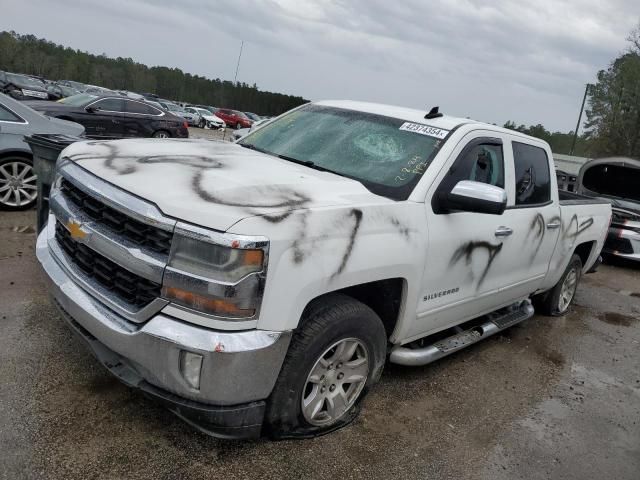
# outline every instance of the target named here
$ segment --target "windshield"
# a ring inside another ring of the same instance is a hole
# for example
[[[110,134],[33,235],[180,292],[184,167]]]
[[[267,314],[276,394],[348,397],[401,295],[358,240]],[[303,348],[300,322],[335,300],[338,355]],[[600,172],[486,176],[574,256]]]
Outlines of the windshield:
[[[265,125],[243,138],[238,144],[286,159],[313,163],[312,167],[324,169],[359,181],[372,192],[395,199],[403,200],[407,198],[426,170],[444,141],[448,131],[399,119],[361,112],[316,105],[307,105]]]
[[[31,87],[36,88],[43,88],[44,86],[43,82],[33,78],[21,75],[12,74],[8,72],[6,75],[8,80],[12,83],[17,83]]]
[[[94,100],[98,98],[98,96],[88,94],[84,93],[80,93],[82,94],[73,95],[60,100],[58,102],[66,105],[75,106],[84,106]]]
[[[213,116],[213,114],[209,111],[205,109],[201,108],[197,108],[196,110],[199,114],[209,116]]]

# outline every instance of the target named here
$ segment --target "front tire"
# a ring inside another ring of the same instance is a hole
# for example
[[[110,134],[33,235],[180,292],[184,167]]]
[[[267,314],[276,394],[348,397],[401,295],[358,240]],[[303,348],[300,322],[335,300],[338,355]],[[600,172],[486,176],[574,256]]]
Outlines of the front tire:
[[[301,321],[301,326],[294,334],[279,376],[267,406],[265,425],[268,434],[274,438],[310,437],[327,433],[349,424],[357,415],[360,402],[379,379],[383,369],[386,355],[386,336],[384,327],[379,317],[367,306],[347,296],[339,294],[331,294],[314,301],[306,308]]]
[[[582,271],[583,266],[581,258],[578,255],[574,254],[559,281],[551,290],[535,296],[531,299],[536,312],[549,316],[561,316],[567,313],[572,302],[573,302]]]
[[[241,129],[242,127],[243,126],[239,123],[236,123],[235,128],[237,130]]]

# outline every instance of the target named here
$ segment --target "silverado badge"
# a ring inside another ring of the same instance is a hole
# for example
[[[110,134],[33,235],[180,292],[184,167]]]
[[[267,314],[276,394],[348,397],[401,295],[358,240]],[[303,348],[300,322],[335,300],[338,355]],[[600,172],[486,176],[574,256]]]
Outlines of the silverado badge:
[[[82,224],[73,220],[69,220],[66,226],[70,233],[71,237],[75,240],[80,240],[86,237],[87,233],[82,230]]]

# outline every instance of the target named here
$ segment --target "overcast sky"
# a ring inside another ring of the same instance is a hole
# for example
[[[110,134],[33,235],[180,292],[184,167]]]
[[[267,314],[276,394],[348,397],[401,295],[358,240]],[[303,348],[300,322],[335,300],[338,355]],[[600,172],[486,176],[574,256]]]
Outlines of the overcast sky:
[[[596,73],[626,48],[625,38],[640,19],[640,1],[636,0],[429,0],[170,0],[25,0],[2,2],[0,29],[32,34],[71,47],[93,53],[127,57],[149,65],[162,65],[209,77],[233,80],[241,38],[245,43],[237,80],[258,85],[260,89],[300,95],[310,99],[353,99],[401,105],[425,109],[438,104],[445,113],[501,124],[510,119],[525,124],[541,123],[553,130],[569,131],[574,128],[586,82],[594,82]]]

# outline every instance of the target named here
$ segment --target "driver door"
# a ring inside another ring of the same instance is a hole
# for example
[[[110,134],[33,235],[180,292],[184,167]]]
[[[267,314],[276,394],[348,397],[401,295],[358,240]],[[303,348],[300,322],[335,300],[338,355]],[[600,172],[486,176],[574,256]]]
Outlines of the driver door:
[[[436,332],[498,308],[507,300],[508,295],[501,291],[510,281],[513,258],[507,258],[506,252],[512,242],[510,233],[515,228],[511,223],[509,209],[500,215],[461,211],[447,212],[438,207],[438,199],[445,193],[449,193],[460,180],[471,180],[505,188],[507,178],[511,178],[510,165],[505,159],[505,139],[496,132],[475,131],[464,137],[451,154],[455,159],[451,166],[440,173],[428,193],[425,204],[429,236],[422,290],[418,303],[417,318],[414,329],[409,336]]]

